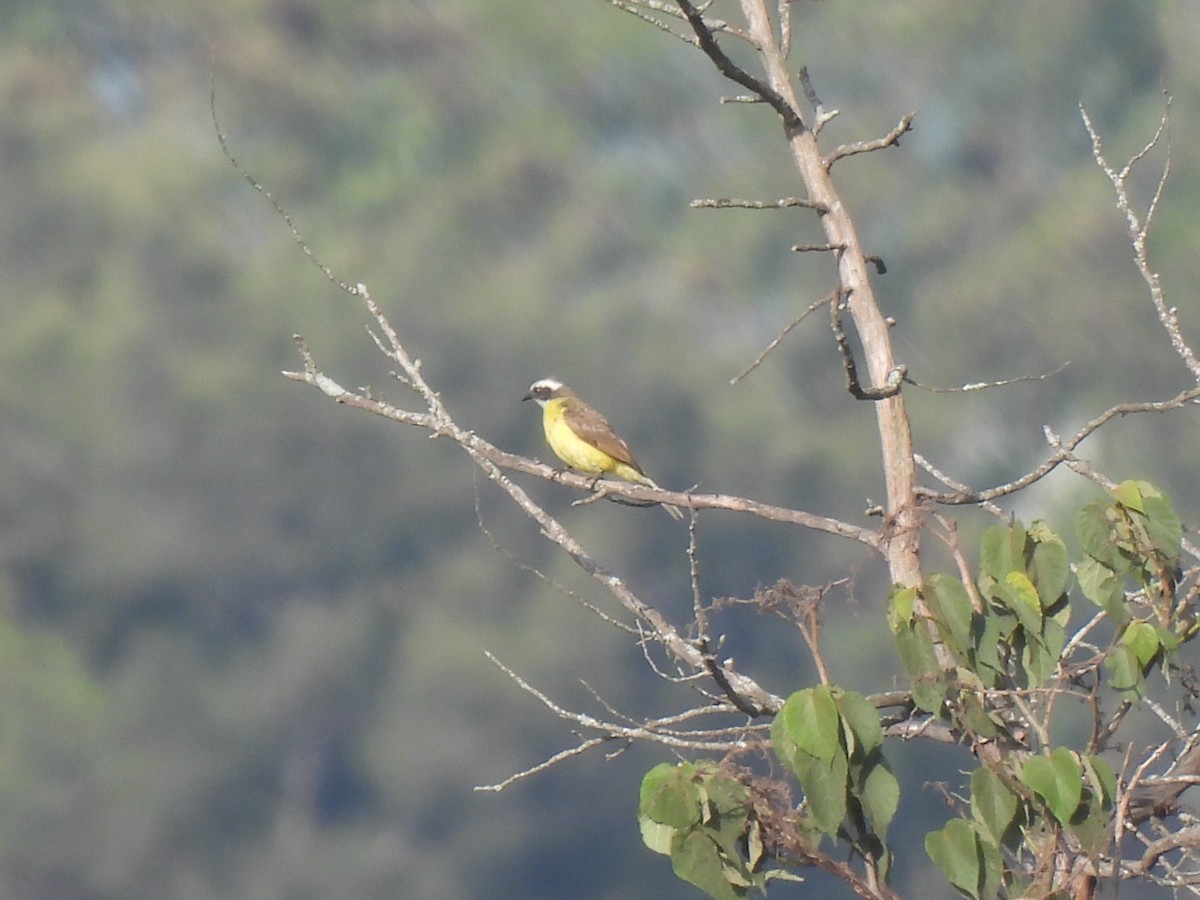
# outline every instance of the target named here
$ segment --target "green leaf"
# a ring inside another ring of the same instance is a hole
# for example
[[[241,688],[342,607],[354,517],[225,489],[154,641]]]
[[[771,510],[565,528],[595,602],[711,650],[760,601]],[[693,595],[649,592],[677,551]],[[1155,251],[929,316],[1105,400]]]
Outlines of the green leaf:
[[[802,781],[808,810],[817,826],[826,834],[834,836],[846,815],[847,801],[848,763],[840,747],[838,751],[820,773],[814,772],[814,776],[806,783]]]
[[[1059,659],[1066,640],[1066,631],[1055,619],[1046,619],[1043,623],[1042,635],[1035,635],[1032,641],[1028,632],[1022,630],[1021,655],[1021,666],[1026,676],[1025,685],[1031,687],[1042,685],[1057,675]]]
[[[878,710],[861,695],[853,691],[838,689],[831,692],[837,709],[846,724],[854,735],[861,755],[865,756],[882,745],[884,737]]]
[[[1071,606],[1069,594],[1064,593],[1045,607],[1044,614],[1047,619],[1057,622],[1059,626],[1065,629],[1071,617]]]
[[[1174,653],[1179,649],[1180,639],[1178,635],[1164,627],[1157,627],[1156,631],[1160,645],[1164,654],[1169,655]]]
[[[1135,700],[1140,699],[1144,685],[1140,667],[1133,651],[1125,645],[1119,645],[1111,649],[1104,663],[1110,674],[1109,681],[1112,688],[1127,695],[1127,699]]]
[[[912,679],[939,674],[940,668],[928,628],[921,622],[903,623],[901,627],[894,635],[897,647],[897,652],[906,671]]]
[[[753,878],[742,855],[749,826],[748,816],[743,809],[740,815],[731,815],[719,817],[715,822],[716,827],[707,826],[705,832],[720,850],[725,864],[727,879],[743,886],[748,886]]]
[[[1025,677],[1021,683],[1025,686],[1031,688],[1041,686],[1054,675],[1056,670],[1057,658],[1049,654],[1041,644],[1035,641],[1024,641],[1021,647],[1021,669],[1024,673]]]
[[[982,767],[973,772],[971,778],[971,802],[972,814],[980,835],[993,845],[999,848],[1003,843],[1005,834],[1014,821],[1019,801],[1018,797],[993,770]]]
[[[1095,854],[1102,851],[1111,839],[1111,827],[1113,816],[1113,800],[1117,786],[1116,779],[1111,767],[1099,756],[1082,756],[1078,757],[1084,771],[1086,791],[1083,799],[1070,824],[1073,832],[1086,852]]]
[[[701,761],[695,763],[661,764],[653,768],[643,779],[640,795],[639,824],[644,844],[656,852],[670,854],[675,873],[718,899],[742,897],[755,880],[741,852],[750,825],[745,786],[720,770],[716,763]]]
[[[898,655],[912,682],[914,703],[925,712],[934,712],[940,708],[947,690],[929,629],[923,621],[902,619],[898,616],[889,616],[889,622],[892,626]]]
[[[1112,809],[1107,808],[1093,795],[1087,794],[1070,822],[1070,830],[1075,835],[1084,851],[1090,854],[1100,853],[1111,841],[1111,825],[1113,817]]]
[[[750,870],[754,871],[763,863],[766,853],[766,848],[762,839],[762,829],[757,819],[751,819],[746,832],[747,864]]]
[[[1028,635],[1038,639],[1042,630],[1042,603],[1032,582],[1024,572],[1009,572],[998,587],[1001,600],[1015,615]]]
[[[1155,549],[1169,561],[1173,561],[1179,559],[1183,528],[1181,522],[1167,499],[1162,495],[1144,497],[1144,514],[1147,520],[1146,527]]]
[[[665,855],[671,855],[675,836],[678,832],[675,828],[656,822],[645,815],[638,815],[639,827],[644,844],[653,851]]]
[[[911,587],[894,589],[889,599],[889,622],[894,633],[899,623],[909,623],[913,620],[915,603],[917,595],[916,589]]]
[[[1140,670],[1144,673],[1148,665],[1158,654],[1161,648],[1158,632],[1155,627],[1145,621],[1134,621],[1127,627],[1121,639],[1121,643],[1131,651],[1137,660]]]
[[[743,887],[735,887],[726,876],[726,867],[718,848],[703,831],[691,831],[677,840],[672,857],[672,867],[677,876],[701,889],[716,900],[736,900],[747,895]]]
[[[1023,558],[1026,535],[1021,523],[1017,522],[1011,528],[1001,525],[993,526],[986,530],[981,540],[980,572],[982,577],[993,582],[1001,582],[1009,572],[1024,569]]]
[[[1057,820],[1064,825],[1069,823],[1080,802],[1083,785],[1081,767],[1074,754],[1065,748],[1059,747],[1047,756],[1035,756],[1027,761],[1021,772],[1021,780],[1045,801]]]
[[[721,815],[726,815],[744,810],[748,793],[747,788],[740,781],[715,767],[700,770],[704,777],[703,784],[706,790],[708,800],[714,811]]]
[[[980,680],[988,686],[994,686],[1003,671],[1000,654],[1003,646],[1007,641],[1006,627],[1013,624],[1013,618],[999,614],[993,609],[989,609],[981,620],[982,626],[976,644],[974,669]]]
[[[918,709],[930,713],[935,714],[943,707],[948,691],[948,685],[942,677],[930,675],[914,680],[912,684],[912,694],[914,703]]]
[[[1143,486],[1150,487],[1148,483],[1132,480],[1126,480],[1112,490],[1113,497],[1122,505],[1139,512],[1143,511],[1143,497],[1142,490]],[[1150,491],[1155,490],[1151,486]]]
[[[981,896],[989,898],[1000,897],[1004,884],[1004,879],[1006,871],[1004,860],[999,850],[978,839],[978,845],[981,850],[983,882],[981,892]]]
[[[809,817],[821,832],[831,836],[836,834],[846,815],[849,768],[844,752],[840,746],[829,762],[820,760],[802,751],[796,753],[793,760],[793,766],[804,793]]]
[[[656,822],[677,829],[684,829],[700,823],[702,817],[701,796],[698,787],[693,780],[696,770],[695,764],[685,762],[677,765],[662,763],[656,766],[645,775],[641,785],[639,801],[639,812]]]
[[[1042,638],[1039,646],[1045,663],[1041,666],[1031,666],[1027,669],[1034,684],[1044,684],[1057,674],[1059,661],[1063,650],[1066,644],[1066,630],[1056,619],[1047,619],[1044,623]]]
[[[1118,786],[1116,776],[1108,762],[1098,755],[1088,755],[1080,758],[1091,789],[1103,802],[1107,806],[1111,805],[1115,798]]]
[[[1087,555],[1076,566],[1076,575],[1080,588],[1086,597],[1102,609],[1118,623],[1122,623],[1129,618],[1122,581],[1111,568],[1093,557]]]
[[[1124,571],[1124,564],[1113,542],[1114,538],[1110,516],[1111,506],[1107,501],[1094,501],[1083,506],[1076,515],[1076,535],[1081,547],[1086,554],[1114,570]]]
[[[867,818],[874,832],[882,837],[886,832],[897,810],[900,796],[900,787],[897,779],[880,757],[878,762],[871,766],[865,780],[860,800]]]
[[[984,739],[990,739],[996,737],[1001,730],[997,722],[989,713],[979,695],[965,692],[960,694],[959,698],[962,708],[963,720],[967,728],[977,736]]]
[[[1044,521],[1038,520],[1030,525],[1029,536],[1034,542],[1033,556],[1028,571],[1045,606],[1053,604],[1066,590],[1070,574],[1069,558],[1065,544],[1049,527]]]
[[[963,584],[955,578],[936,573],[925,584],[922,593],[931,615],[939,626],[944,640],[958,654],[965,655],[971,644],[971,628],[972,610],[970,598]]]
[[[823,762],[828,762],[840,748],[840,719],[837,708],[826,685],[794,692],[786,701],[783,708],[772,722],[772,735],[784,745],[793,747]]]
[[[953,819],[943,829],[927,834],[925,840],[926,851],[932,861],[940,867],[950,883],[974,900],[984,897],[990,900],[998,895],[1001,882],[1002,864],[998,851],[981,841],[975,831],[967,821],[960,819]]]

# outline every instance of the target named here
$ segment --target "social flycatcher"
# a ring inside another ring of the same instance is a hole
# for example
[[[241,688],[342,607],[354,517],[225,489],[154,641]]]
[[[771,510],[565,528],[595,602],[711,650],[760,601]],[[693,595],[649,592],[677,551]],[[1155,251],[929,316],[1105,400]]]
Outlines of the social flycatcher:
[[[626,481],[662,490],[660,486],[647,476],[637,462],[625,441],[617,435],[607,420],[557,379],[545,378],[533,383],[523,400],[534,400],[543,408],[543,424],[546,440],[559,459],[569,467],[585,474],[600,475],[609,474]],[[683,514],[678,507],[662,504],[675,519],[683,519]]]

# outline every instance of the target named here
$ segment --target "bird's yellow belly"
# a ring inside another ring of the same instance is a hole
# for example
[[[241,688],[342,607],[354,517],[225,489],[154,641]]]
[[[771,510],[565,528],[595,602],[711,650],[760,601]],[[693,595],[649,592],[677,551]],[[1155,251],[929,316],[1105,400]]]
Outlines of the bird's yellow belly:
[[[616,459],[576,436],[563,419],[560,412],[556,414],[551,410],[551,414],[544,416],[544,429],[547,442],[558,458],[568,467],[587,474],[603,474],[611,472],[622,464]]]

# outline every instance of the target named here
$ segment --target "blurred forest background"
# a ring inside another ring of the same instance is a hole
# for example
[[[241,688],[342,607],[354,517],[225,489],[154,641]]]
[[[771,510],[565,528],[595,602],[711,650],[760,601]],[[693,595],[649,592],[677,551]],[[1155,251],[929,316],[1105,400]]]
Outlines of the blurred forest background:
[[[689,210],[695,197],[775,198],[799,193],[773,114],[716,100],[729,92],[698,53],[599,0],[156,0],[11,0],[0,7],[0,689],[0,896],[30,900],[388,897],[651,898],[700,896],[641,845],[635,817],[637,782],[662,755],[638,747],[609,761],[597,752],[498,794],[474,792],[573,744],[574,736],[484,658],[486,648],[565,705],[595,705],[579,678],[629,714],[673,711],[679,695],[652,675],[628,640],[512,560],[535,566],[590,601],[603,599],[451,446],[337,406],[277,374],[300,364],[290,335],[301,332],[332,377],[408,402],[365,332],[362,311],[306,261],[275,213],[222,158],[209,113],[209,75],[233,153],[286,205],[316,253],[346,280],[366,282],[459,421],[506,449],[546,458],[536,411],[518,402],[532,379],[557,374],[608,414],[662,484],[732,493],[870,524],[862,510],[882,495],[872,409],[849,398],[823,314],[812,317],[745,382],[728,383],[787,322],[834,286],[828,260],[789,251],[820,236],[811,213]],[[1172,175],[1150,250],[1190,338],[1200,335],[1195,213],[1200,204],[1200,5],[1179,1],[1039,0],[1023,3],[797,2],[795,49],[827,107],[843,111],[822,137],[826,145],[875,137],[916,108],[916,128],[899,149],[842,162],[835,171],[869,246],[889,267],[877,284],[904,362],[918,381],[944,386],[1068,368],[1051,380],[976,394],[909,393],[918,451],[978,488],[1019,475],[1046,455],[1042,425],[1067,433],[1116,401],[1164,398],[1186,381],[1153,317],[1106,180],[1095,166],[1076,104],[1085,103],[1116,162],[1143,146],[1173,93]],[[699,530],[705,595],[745,597],[780,578],[815,584],[856,572],[854,591],[826,613],[833,678],[864,691],[886,686],[896,665],[882,617],[885,572],[855,548],[795,529],[710,512]],[[659,511],[598,504],[571,510],[572,492],[540,482],[528,485],[596,555],[681,623],[691,609],[684,531]],[[1157,481],[1189,522],[1200,503],[1194,419],[1179,415],[1119,421],[1082,448],[1108,475]],[[746,610],[723,623],[739,666],[782,695],[815,679],[799,637]],[[942,819],[927,748],[921,764],[895,748],[914,842],[898,861],[897,888],[914,896],[950,896],[918,843]],[[1020,515],[1042,515],[1069,536],[1069,505],[1094,489],[1061,475],[1024,497]]]

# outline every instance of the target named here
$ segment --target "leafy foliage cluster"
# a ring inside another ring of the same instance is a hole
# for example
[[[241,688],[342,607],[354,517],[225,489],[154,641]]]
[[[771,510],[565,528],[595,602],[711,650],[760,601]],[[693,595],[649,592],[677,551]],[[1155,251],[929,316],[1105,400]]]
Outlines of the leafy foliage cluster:
[[[919,730],[946,724],[956,740],[972,745],[981,765],[969,774],[967,794],[950,802],[963,813],[925,836],[925,852],[959,891],[974,900],[1003,896],[1059,896],[1063,891],[1062,855],[1081,854],[1094,875],[1113,877],[1114,821],[1127,813],[1138,779],[1113,772],[1130,728],[1121,728],[1131,705],[1144,697],[1152,674],[1166,687],[1180,676],[1179,649],[1195,635],[1196,573],[1182,579],[1182,523],[1163,494],[1148,483],[1129,481],[1115,487],[1110,498],[1082,506],[1075,521],[1080,557],[1072,563],[1065,542],[1043,522],[993,526],[982,537],[977,574],[970,584],[936,573],[918,588],[897,589],[888,602],[887,619],[912,686],[905,696],[913,711],[930,714]],[[732,900],[809,865],[834,865],[817,850],[823,839],[844,843],[850,854],[875,861],[874,871],[886,878],[890,863],[886,835],[900,802],[900,786],[883,756],[884,736],[879,709],[895,703],[890,696],[871,698],[824,684],[793,693],[772,720],[769,759],[795,776],[804,801],[792,812],[790,793],[774,793],[774,803],[754,803],[753,794],[770,794],[751,770],[713,761],[658,765],[643,780],[640,805],[643,839],[652,850],[670,855],[676,873],[720,900]],[[1089,708],[1091,729],[1063,729],[1056,718],[1067,704]],[[952,653],[953,667],[942,665],[935,641]],[[1082,612],[1089,622],[1072,632],[1069,623]],[[1103,646],[1091,635],[1107,631]]]

